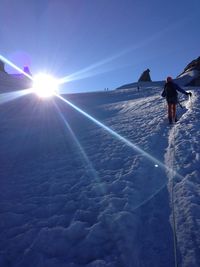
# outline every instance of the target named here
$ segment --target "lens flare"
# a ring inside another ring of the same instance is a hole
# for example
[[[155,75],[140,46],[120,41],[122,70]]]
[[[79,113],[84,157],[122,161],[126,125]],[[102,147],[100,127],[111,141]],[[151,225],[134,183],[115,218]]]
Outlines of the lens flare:
[[[96,180],[99,185],[100,180],[97,173],[92,164],[83,148],[69,124],[65,118],[57,104],[54,102],[53,102],[59,115],[61,119],[64,123],[64,124],[69,131],[73,140],[81,154],[84,161],[84,164],[86,167],[87,172]],[[103,188],[99,189],[102,190],[102,189]]]
[[[47,74],[41,73],[34,77],[33,84],[33,92],[35,92],[39,97],[43,98],[47,98],[51,97],[56,93],[58,93],[58,84],[57,80],[53,77]]]
[[[0,104],[3,104],[14,100],[21,97],[26,95],[32,93],[32,89],[23,89],[25,90],[21,90],[5,93],[1,93],[0,96]]]

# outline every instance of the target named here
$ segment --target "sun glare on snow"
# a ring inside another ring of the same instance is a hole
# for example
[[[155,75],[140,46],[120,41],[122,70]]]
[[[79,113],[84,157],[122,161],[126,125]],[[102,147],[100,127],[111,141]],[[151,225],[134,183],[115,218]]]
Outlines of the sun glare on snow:
[[[33,90],[39,97],[43,98],[47,98],[51,97],[56,93],[58,93],[58,81],[53,77],[47,74],[44,74],[43,73],[36,75],[33,79]]]

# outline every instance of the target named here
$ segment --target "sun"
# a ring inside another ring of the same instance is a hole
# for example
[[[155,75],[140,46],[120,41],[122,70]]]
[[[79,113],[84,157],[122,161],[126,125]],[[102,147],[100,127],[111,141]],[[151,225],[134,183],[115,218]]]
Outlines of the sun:
[[[33,92],[37,94],[40,98],[47,98],[51,97],[56,93],[58,92],[58,85],[59,83],[57,79],[56,79],[52,76],[48,74],[42,73],[41,73],[33,77]]]

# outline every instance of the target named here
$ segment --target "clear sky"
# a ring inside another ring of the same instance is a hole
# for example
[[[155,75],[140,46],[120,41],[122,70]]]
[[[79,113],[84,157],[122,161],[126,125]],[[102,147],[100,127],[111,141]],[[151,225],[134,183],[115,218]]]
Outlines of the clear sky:
[[[74,92],[100,90],[107,88],[113,89],[124,84],[137,81],[140,75],[145,69],[150,68],[152,80],[162,80],[169,75],[176,77],[190,61],[200,56],[200,0],[81,0],[0,0],[0,54],[12,61],[21,68],[25,65],[29,65],[33,74],[43,71],[49,72],[59,78],[70,76],[65,80],[72,80],[62,85],[66,92]],[[8,67],[7,71],[12,72]]]

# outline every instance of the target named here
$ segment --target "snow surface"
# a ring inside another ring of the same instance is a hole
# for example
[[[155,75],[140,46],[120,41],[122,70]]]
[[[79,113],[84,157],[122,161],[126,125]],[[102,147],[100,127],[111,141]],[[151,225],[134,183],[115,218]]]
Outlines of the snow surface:
[[[168,126],[165,100],[160,97],[162,88],[149,85],[139,89],[115,90],[115,91],[66,95],[64,97],[134,144],[136,149],[128,145],[94,123],[61,100],[56,98],[52,100],[42,101],[32,94],[1,105],[0,156],[1,161],[0,176],[1,193],[0,198],[0,266],[5,267],[120,267],[165,267],[174,266],[175,256],[174,235],[177,239],[177,257],[179,266],[188,267],[200,267],[200,197],[200,148],[199,144],[200,132],[200,92],[197,88],[192,90],[193,96],[191,100],[183,102],[184,108],[178,108],[179,120],[175,126]],[[138,151],[137,147],[150,154],[152,158]]]

